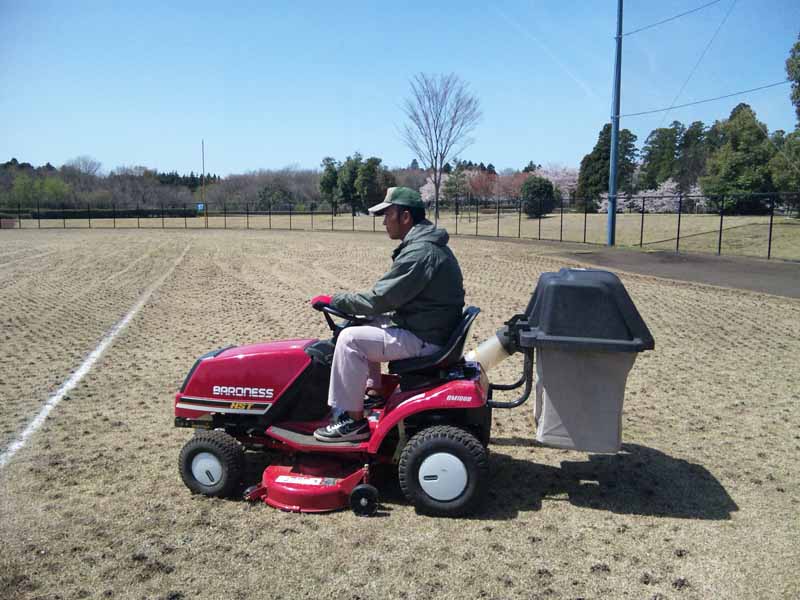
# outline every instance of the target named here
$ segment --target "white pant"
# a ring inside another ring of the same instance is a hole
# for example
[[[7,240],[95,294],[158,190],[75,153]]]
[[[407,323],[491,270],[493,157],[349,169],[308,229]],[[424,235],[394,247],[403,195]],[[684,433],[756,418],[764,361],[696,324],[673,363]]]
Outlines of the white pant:
[[[425,342],[409,331],[390,325],[387,317],[379,317],[367,325],[348,327],[339,334],[334,351],[329,389],[328,404],[336,411],[361,411],[363,407],[363,397],[366,387],[380,388],[381,374],[380,363],[384,362],[431,355],[442,348],[437,345]]]

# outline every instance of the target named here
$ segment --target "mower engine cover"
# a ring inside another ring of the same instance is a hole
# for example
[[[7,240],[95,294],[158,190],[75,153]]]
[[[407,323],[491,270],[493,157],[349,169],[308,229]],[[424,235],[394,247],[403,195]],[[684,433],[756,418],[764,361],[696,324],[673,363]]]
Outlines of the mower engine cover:
[[[205,355],[199,358],[187,376],[182,388],[175,396],[175,418],[195,421],[211,414],[261,416],[267,413],[308,366],[312,359],[304,350],[318,340],[295,339],[282,341],[226,348]]]

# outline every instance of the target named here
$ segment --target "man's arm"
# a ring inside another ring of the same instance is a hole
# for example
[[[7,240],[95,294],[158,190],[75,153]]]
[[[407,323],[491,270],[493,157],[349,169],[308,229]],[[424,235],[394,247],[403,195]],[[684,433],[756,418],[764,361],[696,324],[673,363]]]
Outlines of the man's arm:
[[[393,311],[407,303],[423,290],[432,278],[434,269],[431,264],[431,258],[423,249],[414,249],[394,262],[392,268],[378,280],[370,291],[355,293],[340,293],[333,296],[330,305],[348,314],[375,316]]]

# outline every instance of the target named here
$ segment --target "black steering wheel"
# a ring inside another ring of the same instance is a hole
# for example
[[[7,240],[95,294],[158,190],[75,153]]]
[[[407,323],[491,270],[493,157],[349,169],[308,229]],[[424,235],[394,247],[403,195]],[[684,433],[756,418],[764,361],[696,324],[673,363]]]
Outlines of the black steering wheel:
[[[345,328],[350,326],[367,324],[369,320],[345,313],[327,304],[321,304],[313,305],[314,309],[323,313],[328,325],[335,337]],[[345,323],[339,324],[335,323],[331,316],[344,319]]]

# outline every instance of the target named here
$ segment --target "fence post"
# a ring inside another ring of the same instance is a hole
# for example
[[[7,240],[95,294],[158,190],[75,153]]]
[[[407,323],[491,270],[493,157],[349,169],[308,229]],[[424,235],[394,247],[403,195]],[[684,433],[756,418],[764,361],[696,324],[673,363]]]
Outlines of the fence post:
[[[39,199],[37,196],[37,228],[41,230],[41,221],[40,208]]]
[[[223,205],[224,225],[223,229],[227,229],[227,216],[226,203],[227,202],[223,201]]]
[[[774,196],[771,198],[770,213],[769,233],[768,240],[768,251],[767,258],[770,259],[771,257],[771,246],[773,230],[774,208]]]
[[[372,231],[375,232],[376,230],[376,216],[374,213],[372,216]],[[456,232],[457,234],[457,231]]]
[[[583,239],[583,243],[586,243],[587,224],[588,210],[588,204],[585,198],[584,200],[584,216]]]
[[[521,227],[522,203],[522,199],[521,196],[518,202],[518,238],[521,238]]]
[[[563,229],[564,207],[564,203],[563,194],[560,199],[561,200],[560,213],[560,230],[559,241],[563,243]]]
[[[539,201],[539,205],[538,226],[538,239],[541,240],[541,225],[542,217],[543,205],[543,201],[542,196],[540,196]]]
[[[679,195],[678,218],[677,230],[676,243],[676,248],[675,252],[677,253],[679,252],[680,232],[681,224],[682,202],[682,194]]]
[[[271,220],[272,212],[271,200],[268,204],[268,227],[271,231],[272,228]]]
[[[164,206],[163,201],[160,203],[161,213],[162,229],[165,229],[165,217]]]
[[[292,206],[293,205],[289,204],[289,229],[291,232],[292,228]]]
[[[204,202],[203,205],[204,209],[204,213],[205,229],[208,229],[208,202]]]
[[[311,229],[313,232],[314,228],[314,205],[312,202],[311,207]]]
[[[62,201],[62,228],[66,228],[65,206],[65,205]]]
[[[112,203],[112,228],[116,230],[116,218],[115,203]]]
[[[183,206],[184,221],[185,229],[188,229],[186,203],[184,203]]]
[[[497,222],[496,233],[496,237],[500,237],[500,203],[499,199],[496,199],[497,209],[496,214],[497,212]]]
[[[91,219],[91,208],[89,203],[87,203],[87,208],[88,224],[88,228],[91,229],[92,228]]]
[[[335,230],[334,229],[334,205],[332,201],[331,202],[331,231]]]
[[[355,209],[351,207],[351,231],[355,231]]]
[[[136,209],[137,221],[137,229],[141,228],[140,227],[140,221],[139,206],[139,202],[137,201]]]
[[[721,249],[723,226],[723,219],[725,203],[724,196],[720,204],[720,220],[718,240],[718,255],[721,255]]]
[[[455,235],[458,235],[458,230],[459,210],[459,202],[457,197],[455,200]]]
[[[475,235],[477,238],[478,234],[478,217],[479,213],[478,206],[478,199],[476,196],[475,203]]]
[[[646,197],[642,197],[641,219],[640,232],[640,248],[644,247],[643,246],[643,233],[644,227],[645,209],[645,205]]]
[[[21,203],[18,202],[18,223],[19,229],[22,229],[21,210]]]

